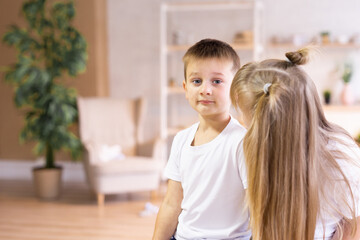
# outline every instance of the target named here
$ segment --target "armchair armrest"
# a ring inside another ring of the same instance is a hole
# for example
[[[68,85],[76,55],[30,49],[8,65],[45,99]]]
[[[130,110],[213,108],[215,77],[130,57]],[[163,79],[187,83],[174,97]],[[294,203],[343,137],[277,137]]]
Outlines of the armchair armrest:
[[[94,143],[90,142],[85,142],[83,143],[84,149],[84,157],[85,163],[88,167],[89,166],[96,163],[97,161],[97,159],[95,159],[96,155],[96,151],[95,148]]]
[[[153,141],[146,141],[148,142],[139,143],[137,144],[136,149],[136,155],[138,156],[149,157],[153,157],[154,147],[155,142]]]

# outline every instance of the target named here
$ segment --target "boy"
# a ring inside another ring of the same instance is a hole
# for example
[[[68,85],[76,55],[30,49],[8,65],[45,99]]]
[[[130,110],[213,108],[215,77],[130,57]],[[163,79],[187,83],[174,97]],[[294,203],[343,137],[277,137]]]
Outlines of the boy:
[[[183,83],[187,99],[194,110],[198,112],[199,122],[180,132],[174,138],[170,155],[164,174],[169,178],[167,192],[157,217],[153,240],[169,240],[173,235],[177,240],[188,239],[249,239],[251,234],[248,228],[249,215],[245,205],[245,196],[246,176],[242,151],[242,141],[246,131],[229,113],[231,103],[229,93],[232,80],[240,65],[239,57],[231,46],[223,42],[212,39],[204,39],[197,43],[188,50],[183,59],[185,76]]]

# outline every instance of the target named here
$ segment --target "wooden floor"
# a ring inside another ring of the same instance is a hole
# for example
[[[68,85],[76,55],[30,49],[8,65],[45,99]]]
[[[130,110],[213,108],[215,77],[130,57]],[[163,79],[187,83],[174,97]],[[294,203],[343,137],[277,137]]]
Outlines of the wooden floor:
[[[139,213],[144,210],[145,204],[150,201],[150,193],[142,193],[127,195],[117,195],[107,196],[105,202],[105,207],[101,209],[98,208],[95,198],[89,191],[85,183],[78,182],[72,183],[67,182],[63,184],[63,190],[61,198],[57,201],[47,202],[41,201],[34,197],[32,182],[28,180],[5,180],[0,179],[0,240],[116,240],[140,240],[151,239],[156,217],[155,214],[141,217]],[[151,203],[159,207],[161,202],[164,190],[162,190],[159,198]],[[162,189],[166,187],[162,185]]]

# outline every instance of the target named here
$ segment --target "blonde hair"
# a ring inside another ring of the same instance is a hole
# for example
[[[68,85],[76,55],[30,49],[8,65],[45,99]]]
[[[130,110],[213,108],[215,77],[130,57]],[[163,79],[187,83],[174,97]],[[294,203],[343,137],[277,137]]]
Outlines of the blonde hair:
[[[230,45],[225,42],[219,40],[213,39],[204,39],[192,45],[187,51],[183,57],[184,67],[184,74],[186,80],[186,70],[188,65],[190,61],[195,60],[199,60],[215,58],[216,59],[221,59],[232,61],[233,64],[232,69],[235,74],[240,67],[240,59],[238,55],[234,49]]]
[[[285,53],[288,61],[273,59],[246,64],[236,74],[232,83],[230,94],[234,105],[251,114],[252,120],[244,140],[244,151],[247,165],[248,181],[248,203],[251,215],[250,223],[254,240],[313,240],[317,219],[323,206],[323,202],[329,200],[327,191],[340,175],[346,187],[338,190],[343,203],[352,215],[353,234],[356,230],[355,215],[355,205],[349,181],[335,159],[346,155],[338,150],[331,150],[327,147],[330,140],[345,143],[334,135],[339,134],[351,139],[345,130],[328,122],[325,118],[315,85],[308,75],[298,65],[304,64],[308,61],[309,51],[306,47],[296,52]],[[329,207],[349,221],[332,203],[328,202]],[[351,197],[352,201],[345,200],[347,195]]]

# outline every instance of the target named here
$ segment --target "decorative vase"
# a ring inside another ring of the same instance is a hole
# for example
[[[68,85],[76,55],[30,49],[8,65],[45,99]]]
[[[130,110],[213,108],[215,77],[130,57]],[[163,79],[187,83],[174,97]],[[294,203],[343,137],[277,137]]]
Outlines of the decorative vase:
[[[35,191],[37,197],[43,200],[54,200],[59,198],[61,191],[61,183],[62,169],[61,167],[53,168],[45,168],[41,167],[43,168],[34,168],[33,171],[33,176]]]
[[[324,95],[325,104],[329,105],[331,101],[331,93],[327,92],[325,92]]]
[[[342,104],[347,105],[352,105],[354,103],[354,99],[351,88],[350,88],[349,84],[345,83],[342,91],[340,96],[341,102]]]
[[[331,100],[330,96],[326,96],[325,99],[325,104],[329,105],[330,104],[330,100]]]

